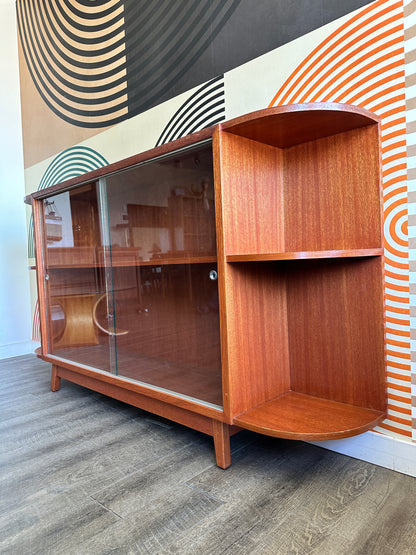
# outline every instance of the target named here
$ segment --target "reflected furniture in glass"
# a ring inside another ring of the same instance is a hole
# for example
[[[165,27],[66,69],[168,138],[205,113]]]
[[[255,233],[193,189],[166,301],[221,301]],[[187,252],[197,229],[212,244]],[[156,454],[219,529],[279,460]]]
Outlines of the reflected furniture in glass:
[[[33,207],[42,344],[38,356],[52,363],[52,390],[58,390],[61,377],[213,436],[217,463],[222,469],[230,466],[230,435],[243,428],[278,437],[306,440],[340,439],[371,429],[386,417],[386,393],[384,363],[383,262],[380,172],[379,118],[358,107],[332,104],[305,104],[266,109],[209,128],[160,147],[37,192],[26,199]]]

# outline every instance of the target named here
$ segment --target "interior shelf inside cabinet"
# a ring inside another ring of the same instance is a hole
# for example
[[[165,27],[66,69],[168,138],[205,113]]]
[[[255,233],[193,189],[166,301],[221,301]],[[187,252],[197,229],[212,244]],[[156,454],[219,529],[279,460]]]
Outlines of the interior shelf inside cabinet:
[[[290,391],[284,395],[246,412],[234,419],[234,423],[252,431],[258,432],[276,437],[304,440],[323,440],[347,437],[363,432],[372,428],[383,420],[385,413],[381,411],[360,407]]]
[[[82,248],[72,247],[64,248],[60,247],[56,248],[48,248],[47,268],[103,268],[108,264],[110,260],[113,267],[147,266],[156,266],[176,264],[185,264],[208,263],[216,262],[216,254],[203,254],[197,255],[185,252],[181,253],[164,254],[150,259],[143,260],[139,253],[139,249],[125,248],[110,248],[106,254],[102,248]]]

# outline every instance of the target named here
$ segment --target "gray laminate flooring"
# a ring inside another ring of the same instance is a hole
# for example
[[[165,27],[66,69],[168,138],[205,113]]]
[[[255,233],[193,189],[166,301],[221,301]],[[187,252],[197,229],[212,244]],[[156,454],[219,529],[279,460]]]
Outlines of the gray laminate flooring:
[[[162,553],[191,554],[322,554],[399,555],[416,553],[416,479],[300,442],[279,440],[242,432],[232,438],[232,466],[226,471],[216,468],[211,438],[64,381],[59,392],[53,393],[49,390],[50,366],[30,355],[0,361],[0,553],[22,555],[43,554],[153,554]]]

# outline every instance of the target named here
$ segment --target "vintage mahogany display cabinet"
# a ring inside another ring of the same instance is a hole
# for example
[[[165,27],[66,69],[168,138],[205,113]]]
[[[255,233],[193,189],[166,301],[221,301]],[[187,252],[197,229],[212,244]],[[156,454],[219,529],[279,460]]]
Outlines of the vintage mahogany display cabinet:
[[[370,429],[382,421],[386,410],[384,348],[382,215],[381,211],[379,121],[375,115],[357,107],[335,104],[304,104],[272,108],[245,115],[32,194],[27,199],[33,206],[42,343],[38,356],[52,364],[52,390],[59,390],[61,377],[213,436],[217,463],[222,469],[230,465],[230,435],[243,428],[277,437],[305,440],[345,438]]]

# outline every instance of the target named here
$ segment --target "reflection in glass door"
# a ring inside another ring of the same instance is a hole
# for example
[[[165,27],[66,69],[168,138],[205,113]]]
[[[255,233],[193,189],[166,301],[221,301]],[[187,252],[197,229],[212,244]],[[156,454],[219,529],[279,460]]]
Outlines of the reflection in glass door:
[[[115,347],[111,287],[109,276],[108,257],[105,240],[99,186],[93,183],[49,197],[43,201],[44,219],[46,294],[48,301],[47,321],[49,352],[64,359],[108,371],[115,371],[114,359]]]
[[[215,405],[222,405],[221,371],[216,253],[214,192],[211,144],[206,144],[145,163],[106,178],[112,273],[116,328],[126,332],[115,337],[118,375]]]

